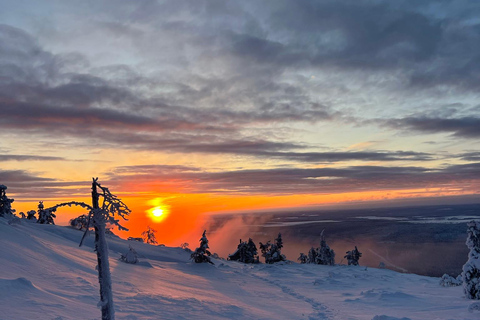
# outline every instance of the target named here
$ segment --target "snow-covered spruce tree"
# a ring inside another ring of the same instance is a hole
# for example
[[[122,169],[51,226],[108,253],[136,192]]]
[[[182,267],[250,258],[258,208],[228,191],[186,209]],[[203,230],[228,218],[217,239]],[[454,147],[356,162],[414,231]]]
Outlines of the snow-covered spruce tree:
[[[316,264],[325,265],[334,265],[335,263],[335,254],[333,249],[330,249],[325,240],[324,230],[322,230],[321,235],[321,237],[320,248],[317,248],[317,256],[315,257],[316,261]]]
[[[37,219],[35,215],[36,215],[36,211],[34,210],[30,210],[27,212],[27,216],[26,219],[29,220],[37,221]]]
[[[308,256],[303,253],[300,253],[300,255],[298,259],[297,260],[302,264],[304,264],[308,262]]]
[[[102,320],[114,320],[114,315],[113,298],[111,284],[111,279],[108,256],[108,247],[105,235],[106,224],[117,226],[121,230],[128,230],[120,225],[118,217],[126,220],[126,216],[130,214],[131,210],[116,196],[111,193],[108,188],[101,186],[98,182],[98,178],[93,178],[92,185],[92,204],[91,206],[83,202],[78,202],[74,201],[58,204],[45,210],[53,212],[60,207],[76,205],[86,208],[90,211],[88,217],[88,226],[91,221],[95,231],[95,249],[97,256],[97,266],[100,289],[100,301],[98,305],[101,309],[102,315]],[[81,247],[88,232],[87,228],[80,242]],[[100,206],[100,197],[102,197],[102,202]]]
[[[467,232],[467,239],[466,244],[469,249],[468,260],[463,267],[463,271],[462,275],[463,285],[464,292],[467,298],[472,299],[480,299],[480,222],[472,221],[467,224],[468,229]]]
[[[307,263],[312,263],[316,264],[317,250],[316,248],[312,247],[311,248],[308,253],[308,256]]]
[[[209,250],[208,241],[207,237],[206,236],[206,230],[204,230],[202,237],[199,241],[200,241],[200,247],[196,248],[194,252],[192,252],[191,257],[191,259],[195,261],[197,263],[202,263],[207,262],[211,264],[215,264],[210,259],[211,254]]]
[[[93,227],[92,222],[93,221],[89,221],[89,217],[86,215],[84,214],[70,220],[69,223],[71,227],[80,230],[86,230],[91,227]]]
[[[345,256],[343,257],[347,259],[348,263],[348,265],[353,265],[358,266],[359,264],[359,259],[362,255],[362,253],[358,251],[357,246],[354,247],[356,248],[350,251],[347,251]]]
[[[245,263],[259,263],[259,260],[257,248],[255,244],[251,238],[250,237],[247,243],[246,256]]]
[[[15,210],[11,208],[11,204],[15,201],[12,199],[8,198],[6,194],[7,186],[3,185],[0,185],[0,217],[7,217],[5,218],[13,217]]]
[[[243,261],[245,260],[246,242],[244,242],[240,239],[239,243],[235,252],[229,255],[228,254],[227,260],[244,262]]]
[[[129,245],[129,251],[124,254],[122,254],[119,260],[125,262],[125,263],[136,264],[138,261],[138,255],[136,251]]]
[[[244,263],[257,263],[259,262],[257,254],[257,249],[255,244],[251,238],[250,237],[248,241],[249,242],[245,241],[243,243],[241,239],[236,251],[228,256],[228,260],[237,261]]]
[[[281,250],[283,247],[283,241],[282,239],[281,234],[280,232],[275,240],[276,245],[279,250]]]
[[[270,243],[270,241],[267,241],[267,243],[263,244],[260,241],[259,245],[262,255],[265,259],[265,263],[270,264],[286,260],[286,256],[281,253],[281,249],[283,246],[283,242],[281,236],[280,232],[275,240],[275,244]]]
[[[37,223],[44,224],[55,224],[53,219],[57,217],[54,213],[57,209],[54,207],[48,209],[44,209],[43,201],[39,201],[38,208],[38,218]]]
[[[157,245],[158,243],[155,236],[156,230],[152,229],[149,225],[147,229],[148,230],[143,231],[141,235],[142,235],[143,238],[145,243],[153,245]]]
[[[440,283],[441,286],[446,287],[451,287],[463,285],[462,276],[461,274],[456,277],[458,278],[455,278],[447,274],[444,274],[441,278],[439,283]]]

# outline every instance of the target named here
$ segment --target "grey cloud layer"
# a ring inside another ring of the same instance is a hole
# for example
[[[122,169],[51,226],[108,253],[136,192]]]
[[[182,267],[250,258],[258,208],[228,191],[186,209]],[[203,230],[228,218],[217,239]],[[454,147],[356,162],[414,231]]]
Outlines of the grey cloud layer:
[[[221,172],[203,172],[194,167],[146,166],[140,166],[120,167],[110,173],[111,183],[129,181],[133,176],[137,184],[144,183],[147,187],[154,188],[160,184],[167,186],[174,183],[182,192],[210,193],[261,194],[338,193],[356,191],[365,191],[418,188],[458,188],[458,184],[477,181],[477,188],[480,177],[480,163],[471,163],[472,164],[446,166],[438,169],[433,169],[421,167],[406,167],[355,166],[340,168],[315,168],[311,169],[293,168],[286,168],[262,170],[244,170]]]
[[[234,154],[301,162],[318,163],[356,160],[371,161],[426,161],[436,159],[435,155],[405,151],[314,152],[305,143],[250,133],[252,127],[328,122],[346,126],[347,120],[359,120],[354,123],[362,126],[369,112],[348,114],[332,101],[322,101],[317,93],[329,90],[327,78],[317,86],[309,86],[310,75],[331,72],[341,74],[345,79],[332,95],[349,94],[350,75],[358,77],[358,72],[380,78],[386,72],[402,75],[398,91],[385,93],[406,96],[434,88],[457,95],[478,93],[480,66],[480,25],[474,18],[480,14],[479,2],[459,1],[424,1],[420,3],[409,1],[268,1],[260,5],[257,1],[203,1],[127,1],[68,4],[63,2],[52,5],[60,16],[69,18],[72,22],[54,22],[48,32],[31,32],[4,24],[0,26],[0,126],[9,130],[44,135],[52,139],[61,134],[120,148],[190,153],[194,152]],[[387,126],[393,130],[412,130],[418,133],[451,133],[457,138],[479,139],[479,109],[472,109],[460,115],[409,116],[370,122]],[[74,17],[89,16],[88,23]],[[101,61],[112,59],[111,64],[96,62]],[[83,49],[78,43],[86,43]]]
[[[480,117],[445,118],[420,117],[408,117],[401,119],[393,119],[384,122],[389,126],[404,130],[413,130],[426,133],[450,133],[457,137],[468,138],[472,138],[476,139],[480,138]]]

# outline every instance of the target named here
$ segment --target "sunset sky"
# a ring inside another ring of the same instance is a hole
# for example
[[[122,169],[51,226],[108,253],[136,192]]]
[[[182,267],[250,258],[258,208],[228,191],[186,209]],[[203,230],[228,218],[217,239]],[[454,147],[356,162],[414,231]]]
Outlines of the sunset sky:
[[[34,209],[38,200],[44,200],[47,206],[66,200],[88,200],[91,177],[96,177],[134,210],[127,225],[135,237],[149,224],[163,233],[181,234],[199,224],[203,214],[210,213],[366,203],[370,201],[421,198],[424,203],[436,203],[446,196],[468,201],[479,200],[480,189],[480,3],[476,1],[206,1],[202,0],[148,1],[44,1],[0,0],[0,184],[5,184],[18,212]],[[59,221],[68,221],[72,214],[58,212]],[[165,212],[161,219],[152,215],[156,206]],[[164,241],[179,241],[172,236]]]

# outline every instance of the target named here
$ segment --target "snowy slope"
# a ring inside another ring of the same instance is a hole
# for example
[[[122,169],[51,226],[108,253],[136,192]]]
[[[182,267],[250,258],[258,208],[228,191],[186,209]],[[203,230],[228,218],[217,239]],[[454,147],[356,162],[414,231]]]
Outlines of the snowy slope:
[[[214,259],[215,265],[193,263],[189,261],[189,253],[179,248],[160,247],[109,237],[109,243],[115,306],[117,319],[369,319],[387,320],[402,319],[480,319],[480,313],[469,313],[468,307],[472,302],[463,298],[462,289],[458,287],[445,288],[438,285],[439,279],[409,274],[401,274],[393,271],[359,267],[288,264],[274,265],[248,265]],[[96,306],[99,298],[97,276],[95,269],[96,257],[93,251],[93,235],[89,236],[84,247],[78,247],[82,232],[65,227],[27,223],[9,225],[0,217],[0,319],[99,319],[100,311]],[[140,264],[132,265],[118,261],[119,254],[126,252],[130,243],[140,255]],[[210,247],[215,251],[215,243],[210,243]]]

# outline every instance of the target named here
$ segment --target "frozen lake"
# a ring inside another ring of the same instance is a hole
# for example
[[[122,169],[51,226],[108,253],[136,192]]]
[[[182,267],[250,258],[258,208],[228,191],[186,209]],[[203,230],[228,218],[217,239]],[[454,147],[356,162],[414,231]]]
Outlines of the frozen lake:
[[[206,224],[210,234],[216,235],[219,240],[210,242],[213,251],[224,257],[233,252],[240,238],[245,240],[251,237],[256,244],[274,239],[279,231],[283,234],[284,246],[283,252],[289,260],[296,261],[300,252],[307,253],[311,246],[319,247],[321,230],[325,229],[327,244],[336,251],[336,263],[345,263],[343,259],[345,252],[352,249],[356,245],[363,255],[360,261],[363,265],[377,267],[381,261],[389,268],[393,270],[432,276],[440,276],[447,273],[457,276],[467,258],[466,237],[466,223],[473,219],[480,219],[480,204],[468,204],[466,205],[448,205],[365,209],[333,210],[303,210],[284,212],[262,212],[258,213],[212,216]]]

